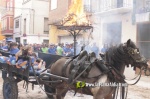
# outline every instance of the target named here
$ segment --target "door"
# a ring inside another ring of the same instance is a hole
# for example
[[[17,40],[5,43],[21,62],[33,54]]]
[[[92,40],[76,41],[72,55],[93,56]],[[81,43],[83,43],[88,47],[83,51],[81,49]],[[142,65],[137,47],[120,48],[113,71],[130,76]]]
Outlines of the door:
[[[140,23],[142,24],[138,24],[137,27],[137,43],[140,51],[142,55],[148,59],[150,59],[150,50],[149,52],[150,46],[150,23]]]
[[[16,42],[18,42],[20,45],[20,37],[16,37],[18,38],[15,38]]]

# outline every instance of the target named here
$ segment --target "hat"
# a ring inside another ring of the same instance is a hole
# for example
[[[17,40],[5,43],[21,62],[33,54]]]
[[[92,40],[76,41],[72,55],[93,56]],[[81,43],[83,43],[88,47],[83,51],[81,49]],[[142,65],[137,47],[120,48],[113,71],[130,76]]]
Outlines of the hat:
[[[65,45],[69,45],[66,41]]]
[[[50,46],[53,46],[55,44],[51,43],[50,42]]]
[[[6,42],[13,42],[15,41],[11,38],[6,38]]]

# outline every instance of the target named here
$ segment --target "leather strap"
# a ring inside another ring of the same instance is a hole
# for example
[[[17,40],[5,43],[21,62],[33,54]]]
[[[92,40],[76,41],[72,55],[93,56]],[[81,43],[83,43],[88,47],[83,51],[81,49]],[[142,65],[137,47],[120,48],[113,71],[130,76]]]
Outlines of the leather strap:
[[[72,59],[68,59],[63,66],[62,71],[62,76],[66,77],[64,76],[66,76],[66,71],[67,67],[72,61]]]

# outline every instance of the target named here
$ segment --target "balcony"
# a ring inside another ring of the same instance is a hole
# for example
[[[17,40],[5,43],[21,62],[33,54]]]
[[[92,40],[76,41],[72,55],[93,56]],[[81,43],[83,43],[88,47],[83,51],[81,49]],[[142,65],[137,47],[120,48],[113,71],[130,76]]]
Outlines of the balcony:
[[[145,22],[149,22],[150,20],[150,12],[146,12],[144,13],[136,14],[136,22],[138,23]]]
[[[92,14],[104,16],[109,15],[116,14],[120,14],[127,13],[132,11],[132,7],[134,7],[130,4],[118,4],[120,5],[116,4],[118,5],[106,6],[100,7],[100,9],[98,10],[93,11],[94,13]]]
[[[145,22],[149,22],[150,20],[150,6],[147,6],[143,7],[136,9],[136,13],[135,18],[136,16],[136,22],[138,23]]]

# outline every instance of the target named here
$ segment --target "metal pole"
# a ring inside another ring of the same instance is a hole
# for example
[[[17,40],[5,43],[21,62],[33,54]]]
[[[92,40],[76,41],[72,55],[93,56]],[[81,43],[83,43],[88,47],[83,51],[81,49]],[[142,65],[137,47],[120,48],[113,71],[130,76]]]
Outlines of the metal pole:
[[[77,37],[75,30],[73,35],[74,37],[74,57],[76,54],[76,35]]]

